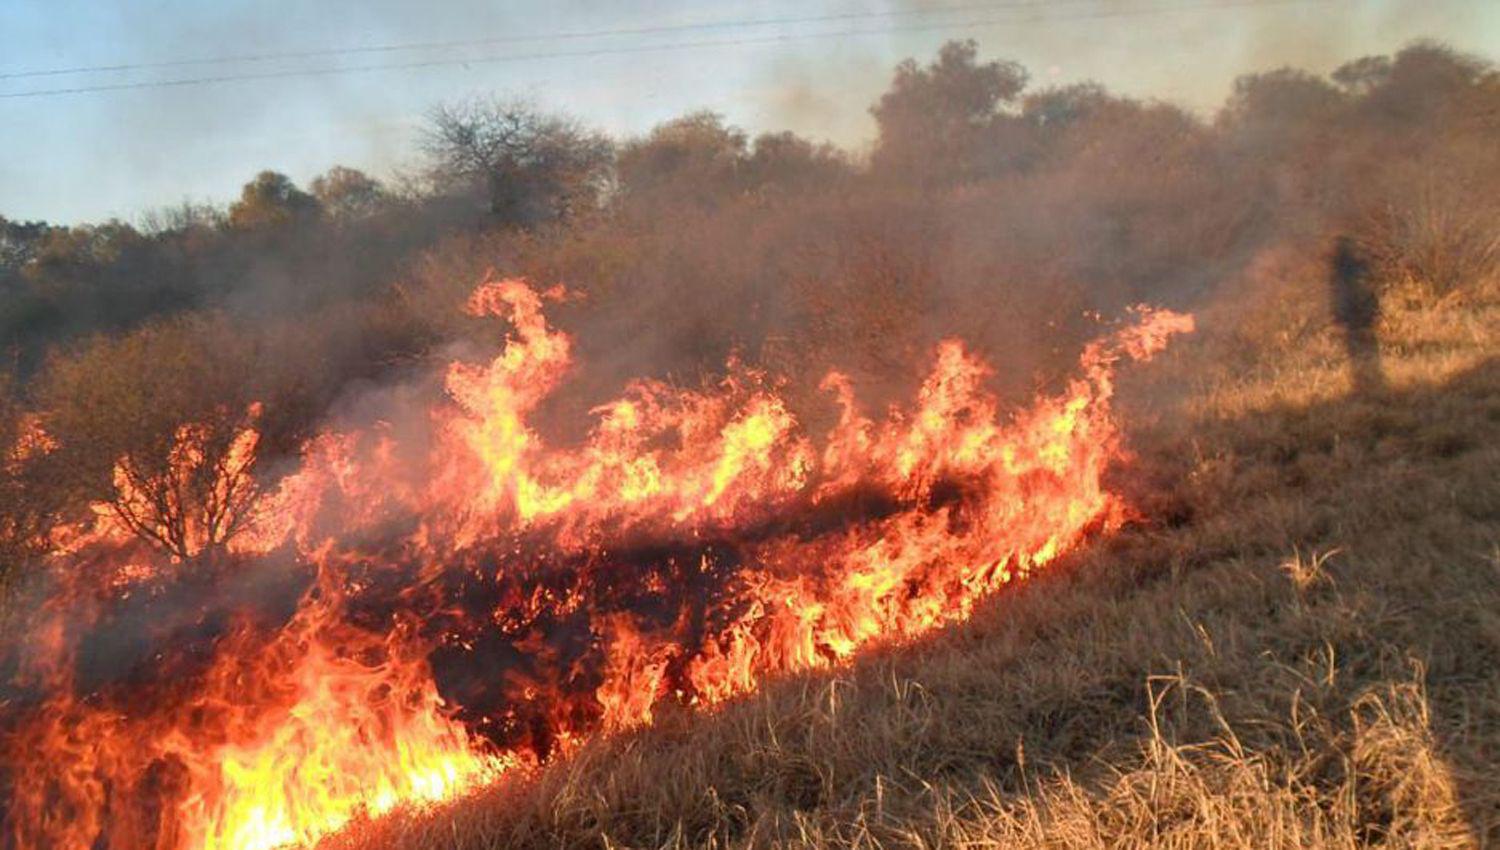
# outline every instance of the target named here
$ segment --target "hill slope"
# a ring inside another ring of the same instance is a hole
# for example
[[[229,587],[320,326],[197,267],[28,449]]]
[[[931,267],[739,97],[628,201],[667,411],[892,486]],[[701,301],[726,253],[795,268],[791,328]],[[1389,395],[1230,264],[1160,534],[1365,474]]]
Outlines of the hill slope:
[[[1355,394],[1338,333],[1312,311],[1276,326],[1248,347],[1233,308],[1205,317],[1205,336],[1132,380],[1123,395],[1138,402],[1132,437],[1140,462],[1122,482],[1145,514],[1141,522],[990,602],[971,622],[916,645],[887,649],[847,669],[783,681],[707,717],[679,711],[650,729],[589,745],[575,759],[437,811],[412,812],[357,826],[328,843],[340,848],[1136,846],[1244,847],[1471,846],[1500,835],[1500,592],[1500,301],[1472,293],[1466,302],[1387,308],[1380,332],[1382,387]]]

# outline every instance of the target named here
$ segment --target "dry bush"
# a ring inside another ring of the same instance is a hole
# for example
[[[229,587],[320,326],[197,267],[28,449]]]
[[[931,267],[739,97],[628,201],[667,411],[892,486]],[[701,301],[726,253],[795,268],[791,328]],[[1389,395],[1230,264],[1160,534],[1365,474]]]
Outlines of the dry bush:
[[[1442,298],[1493,279],[1500,271],[1500,181],[1493,176],[1500,170],[1500,157],[1490,155],[1485,163],[1448,159],[1455,151],[1443,151],[1441,162],[1408,163],[1391,169],[1381,177],[1386,200],[1364,216],[1359,238],[1366,252],[1371,256],[1392,295],[1422,298]]]

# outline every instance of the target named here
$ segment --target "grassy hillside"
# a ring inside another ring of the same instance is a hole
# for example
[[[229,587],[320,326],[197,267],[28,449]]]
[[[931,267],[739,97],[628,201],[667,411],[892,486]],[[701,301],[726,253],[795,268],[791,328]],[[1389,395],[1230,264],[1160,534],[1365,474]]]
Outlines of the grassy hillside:
[[[646,730],[589,745],[578,757],[442,810],[410,813],[358,826],[329,843],[337,848],[1170,846],[1227,847],[1471,846],[1500,840],[1500,550],[1500,303],[1492,290],[1434,302],[1389,295],[1379,328],[1382,386],[1356,393],[1339,331],[1293,277],[1202,316],[1204,332],[1165,362],[1137,372],[1124,392],[1138,462],[1120,481],[1145,514],[1139,523],[990,602],[971,622],[916,645],[889,648],[848,668],[783,681],[709,716],[679,713]]]

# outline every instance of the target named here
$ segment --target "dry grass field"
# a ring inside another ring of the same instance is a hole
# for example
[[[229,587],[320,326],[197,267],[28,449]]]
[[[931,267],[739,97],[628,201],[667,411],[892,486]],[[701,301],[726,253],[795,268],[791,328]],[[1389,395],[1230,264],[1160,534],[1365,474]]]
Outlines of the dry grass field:
[[[591,743],[573,758],[440,810],[408,812],[354,827],[327,843],[334,848],[587,848],[786,847],[871,848],[1003,847],[1469,847],[1500,842],[1500,519],[1500,301],[1491,287],[1434,299],[1388,292],[1367,370],[1378,369],[1381,385],[1354,390],[1346,349],[1315,288],[1293,277],[1200,315],[1203,332],[1121,388],[1137,462],[1119,481],[1143,514],[1139,521],[989,602],[969,623],[913,645],[890,647],[847,668],[787,679],[708,715],[679,711],[647,729]]]

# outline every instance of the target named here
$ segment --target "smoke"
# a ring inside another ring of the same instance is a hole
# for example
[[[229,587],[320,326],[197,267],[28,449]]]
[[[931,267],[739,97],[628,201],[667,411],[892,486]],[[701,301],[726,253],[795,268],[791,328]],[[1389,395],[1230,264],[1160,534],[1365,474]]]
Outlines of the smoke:
[[[790,54],[770,60],[755,83],[747,92],[749,103],[746,113],[747,121],[755,127],[785,129],[816,139],[825,139],[856,153],[868,147],[874,137],[874,124],[867,109],[888,82],[890,66],[881,51],[860,48],[858,42],[847,45],[836,45],[817,56]]]

